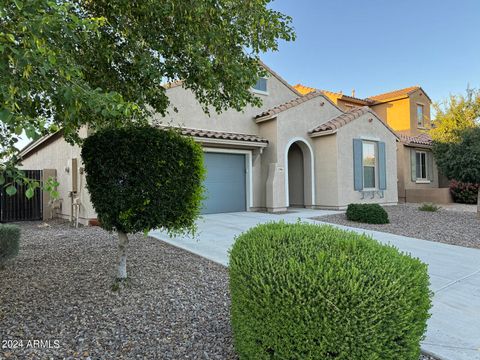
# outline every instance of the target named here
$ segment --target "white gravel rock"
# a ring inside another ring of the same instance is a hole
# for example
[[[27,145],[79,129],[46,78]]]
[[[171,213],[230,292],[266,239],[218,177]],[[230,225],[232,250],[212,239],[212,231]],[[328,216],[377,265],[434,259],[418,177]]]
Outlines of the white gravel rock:
[[[346,216],[343,212],[338,214],[317,217],[316,220],[354,227],[385,232],[433,241],[467,247],[480,248],[480,221],[474,212],[468,211],[458,211],[442,209],[436,212],[429,212],[417,210],[421,204],[403,204],[394,206],[385,206],[384,209],[388,212],[390,224],[366,224],[347,220]]]
[[[117,292],[110,290],[114,281],[117,237],[99,228],[71,228],[68,224],[57,221],[45,225],[36,222],[20,224],[22,231],[20,255],[0,273],[2,284],[0,291],[0,340],[23,341],[23,347],[0,349],[0,359],[173,359],[237,359],[233,346],[229,310],[230,305],[227,268],[154,239],[137,235],[131,236],[128,257],[129,282]],[[27,340],[51,340],[50,347],[26,347]],[[422,356],[421,360],[436,360]]]

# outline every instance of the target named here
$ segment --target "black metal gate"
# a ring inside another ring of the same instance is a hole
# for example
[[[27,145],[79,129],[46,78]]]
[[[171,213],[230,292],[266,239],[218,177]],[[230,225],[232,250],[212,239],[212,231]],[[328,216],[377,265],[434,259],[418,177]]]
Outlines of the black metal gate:
[[[38,188],[36,189],[33,197],[29,199],[25,196],[26,187],[23,185],[15,184],[17,191],[16,195],[10,196],[6,194],[4,185],[0,187],[0,222],[26,221],[35,220],[42,220],[42,191]],[[40,181],[42,180],[42,170],[23,170],[28,178]]]

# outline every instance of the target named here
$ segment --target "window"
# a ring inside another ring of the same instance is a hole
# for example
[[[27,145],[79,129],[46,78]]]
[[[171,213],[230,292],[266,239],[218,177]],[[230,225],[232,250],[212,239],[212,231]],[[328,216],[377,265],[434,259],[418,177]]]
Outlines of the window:
[[[417,104],[417,123],[418,127],[424,127],[424,106],[420,104]]]
[[[267,84],[267,79],[265,78],[259,78],[257,82],[253,87],[254,92],[256,92],[266,94],[268,93]]]
[[[428,179],[427,170],[427,156],[426,152],[417,151],[416,154],[416,176],[417,180],[426,180]]]
[[[371,189],[376,188],[376,144],[372,142],[362,142],[363,162],[363,180],[364,188]]]

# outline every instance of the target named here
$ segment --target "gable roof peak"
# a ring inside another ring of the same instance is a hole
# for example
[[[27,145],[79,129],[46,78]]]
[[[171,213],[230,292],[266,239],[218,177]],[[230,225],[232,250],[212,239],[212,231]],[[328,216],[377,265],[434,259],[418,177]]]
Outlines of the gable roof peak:
[[[412,86],[387,92],[372,96],[369,97],[369,99],[374,100],[380,102],[386,101],[391,99],[403,96],[407,96],[414,92],[415,91],[422,88],[418,85],[413,85],[415,86]]]
[[[311,137],[320,136],[334,133],[340,128],[357,119],[364,114],[369,113],[374,117],[390,131],[397,139],[399,138],[395,131],[387,124],[368,106],[360,106],[352,109],[339,115],[324,123],[310,130],[309,133]]]

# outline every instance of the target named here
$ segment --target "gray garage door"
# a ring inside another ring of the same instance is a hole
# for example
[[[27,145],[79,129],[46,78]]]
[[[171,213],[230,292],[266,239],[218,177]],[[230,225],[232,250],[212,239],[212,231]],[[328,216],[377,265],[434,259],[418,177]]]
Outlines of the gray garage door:
[[[245,154],[210,153],[206,152],[205,155],[205,165],[207,173],[205,182],[206,196],[203,205],[202,213],[207,214],[229,212],[238,212],[246,210]]]

